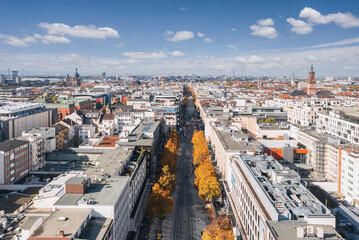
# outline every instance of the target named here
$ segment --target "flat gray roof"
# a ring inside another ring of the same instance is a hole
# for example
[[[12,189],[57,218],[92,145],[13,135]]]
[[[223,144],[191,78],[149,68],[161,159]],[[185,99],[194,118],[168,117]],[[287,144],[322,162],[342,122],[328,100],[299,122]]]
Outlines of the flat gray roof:
[[[64,230],[64,237],[74,237],[76,233],[80,228],[81,226],[89,216],[92,210],[93,209],[83,208],[84,209],[78,208],[66,208],[62,209],[58,209],[53,212],[37,230],[33,233],[32,237],[41,238],[50,238],[59,237],[59,232]],[[59,220],[60,217],[65,217],[67,220]]]
[[[296,221],[268,221],[268,224],[272,229],[275,235],[277,240],[301,240],[310,239],[317,240],[321,239],[336,240],[344,240],[344,238],[330,225],[323,225],[317,224],[319,225],[308,224],[304,222]],[[305,228],[308,226],[313,226],[314,234],[315,235],[309,236],[311,237],[304,235],[306,237],[300,238],[297,237],[297,228],[300,227]],[[318,227],[322,228],[324,232],[324,238],[319,238],[317,235],[317,229]]]
[[[86,190],[85,194],[64,194],[54,205],[65,205],[67,206],[72,205],[76,206],[82,204],[82,200],[82,198],[88,200],[92,200],[92,204],[87,205],[91,208],[91,205],[114,205],[118,200],[130,178],[129,176],[117,176],[115,177],[108,178],[106,182],[105,181],[98,183],[93,184]],[[85,202],[83,204],[87,204]]]
[[[71,177],[71,178],[67,180],[65,184],[78,185],[83,185],[86,181],[87,179],[84,177]]]
[[[255,152],[260,151],[260,149],[261,143],[260,143],[256,141],[246,142],[244,141],[240,142],[236,142],[231,139],[231,134],[235,134],[233,136],[237,138],[248,138],[248,135],[247,135],[240,131],[240,132],[221,131],[216,128],[215,127],[215,132],[216,132],[222,144],[226,150],[235,151],[244,151]]]
[[[126,163],[127,160],[131,157],[133,149],[126,149],[122,147],[120,147],[115,149],[109,150],[107,150],[95,160],[96,164],[95,166],[92,166],[86,170],[85,170],[83,174],[88,176],[90,177],[95,176],[99,176],[105,174],[112,176],[118,176],[123,167]]]

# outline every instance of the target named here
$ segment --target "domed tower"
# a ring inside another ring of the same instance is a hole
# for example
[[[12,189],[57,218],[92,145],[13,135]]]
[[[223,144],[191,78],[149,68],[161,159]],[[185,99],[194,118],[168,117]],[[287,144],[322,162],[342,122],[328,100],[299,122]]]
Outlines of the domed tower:
[[[315,73],[313,69],[313,65],[311,65],[311,69],[310,70],[309,75],[306,82],[307,84],[307,95],[311,96],[316,95],[317,92],[316,85]]]

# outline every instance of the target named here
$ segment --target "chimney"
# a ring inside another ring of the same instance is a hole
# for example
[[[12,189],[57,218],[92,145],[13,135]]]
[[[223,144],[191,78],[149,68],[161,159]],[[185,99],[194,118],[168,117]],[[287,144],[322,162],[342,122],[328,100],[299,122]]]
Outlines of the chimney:
[[[64,231],[60,231],[59,234],[60,237],[64,237]]]
[[[297,238],[304,238],[304,231],[303,227],[297,227]]]
[[[324,231],[323,227],[317,227],[317,237],[320,239],[324,239]]]

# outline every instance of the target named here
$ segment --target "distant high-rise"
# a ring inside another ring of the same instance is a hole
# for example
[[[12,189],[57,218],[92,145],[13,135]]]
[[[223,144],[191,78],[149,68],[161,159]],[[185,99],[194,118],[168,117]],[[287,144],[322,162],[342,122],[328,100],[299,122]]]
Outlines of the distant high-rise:
[[[306,82],[307,84],[307,95],[312,96],[316,94],[317,92],[316,84],[315,73],[313,69],[313,65],[311,65],[311,69],[310,70],[309,75]]]
[[[293,86],[293,88],[296,84],[295,79],[294,72],[292,73],[291,82],[291,86]]]
[[[260,90],[264,89],[263,88],[262,78],[260,77],[258,77],[258,89]]]
[[[18,71],[11,71],[11,78],[14,79],[17,77],[18,77]]]

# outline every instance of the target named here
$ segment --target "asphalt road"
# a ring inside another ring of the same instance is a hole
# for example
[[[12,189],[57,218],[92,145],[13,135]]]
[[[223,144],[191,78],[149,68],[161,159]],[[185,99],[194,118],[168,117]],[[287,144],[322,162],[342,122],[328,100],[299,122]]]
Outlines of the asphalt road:
[[[186,136],[181,135],[181,142],[178,155],[178,163],[177,182],[176,191],[174,195],[175,206],[174,207],[171,237],[166,239],[182,240],[201,239],[201,234],[208,221],[203,210],[203,203],[198,196],[198,190],[195,189],[194,184],[194,176],[192,163],[193,159],[192,158],[193,148],[191,141],[194,129],[197,123],[190,120],[194,114],[194,108],[192,100],[188,96],[189,100],[188,103],[187,112],[184,117],[185,121],[189,123],[189,126],[185,126],[186,130]]]

